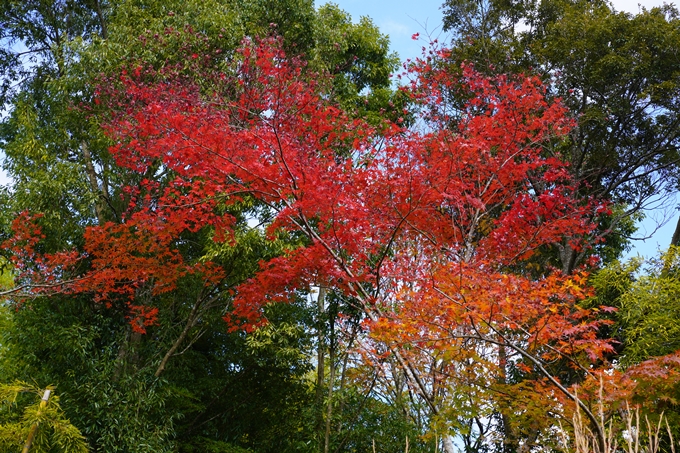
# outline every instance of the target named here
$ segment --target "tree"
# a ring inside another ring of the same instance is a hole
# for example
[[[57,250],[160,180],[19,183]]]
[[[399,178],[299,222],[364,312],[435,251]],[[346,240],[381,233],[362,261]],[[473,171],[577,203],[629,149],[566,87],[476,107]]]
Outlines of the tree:
[[[621,367],[637,383],[629,399],[653,414],[663,413],[672,422],[670,426],[677,426],[677,399],[678,383],[676,373],[679,346],[675,332],[678,315],[678,309],[675,295],[678,289],[677,263],[678,259],[676,246],[649,260],[633,259],[625,263],[616,262],[598,272],[593,278],[593,283],[599,303],[606,303],[619,309],[615,317],[616,323],[612,327],[612,335],[619,341],[617,360]]]
[[[256,275],[236,287],[233,308],[226,317],[233,329],[250,332],[265,324],[265,306],[290,301],[313,286],[331,288],[360,312],[378,347],[395,361],[434,419],[448,433],[443,403],[456,389],[447,379],[453,366],[468,374],[503,373],[503,366],[490,366],[504,349],[563,392],[596,422],[594,414],[545,366],[545,359],[567,356],[575,363],[597,359],[612,347],[595,337],[599,324],[574,303],[583,297],[582,277],[548,273],[538,281],[510,271],[529,259],[540,247],[557,242],[569,231],[573,248],[594,229],[588,218],[603,205],[579,201],[564,164],[555,157],[543,157],[541,144],[569,130],[562,106],[545,102],[545,90],[537,79],[486,78],[467,68],[460,80],[424,61],[413,67],[409,96],[421,103],[433,130],[418,132],[388,121],[375,128],[345,113],[320,94],[319,85],[303,76],[303,68],[272,40],[245,44],[230,71],[215,71],[202,65],[200,54],[187,59],[202,77],[185,77],[185,66],[171,66],[159,71],[139,66],[100,86],[99,101],[118,110],[106,129],[117,144],[110,150],[119,166],[146,177],[126,190],[130,201],[123,223],[88,227],[84,242],[88,269],[80,273],[77,266],[64,267],[62,254],[42,255],[24,246],[37,238],[28,221],[16,222],[18,235],[6,245],[15,252],[21,281],[40,293],[53,276],[63,279],[59,292],[94,294],[101,304],[128,307],[127,317],[139,334],[155,325],[165,308],[158,303],[189,277],[207,294],[224,279],[224,270],[215,262],[185,259],[180,252],[186,235],[205,234],[217,245],[237,243],[235,207],[251,198],[259,201],[249,213],[265,222],[268,238],[295,237],[281,254],[261,261]],[[471,100],[456,119],[441,108],[443,87],[469,92]],[[454,451],[449,434],[442,436],[446,451]],[[481,365],[472,362],[484,352],[492,355]],[[403,327],[405,338],[398,337],[390,325]],[[208,92],[191,80],[207,81]],[[439,340],[443,331],[453,343]]]
[[[609,246],[619,251],[626,245],[620,236],[629,237],[633,232],[627,223],[630,216],[651,210],[676,190],[678,154],[678,76],[680,70],[675,54],[679,40],[677,11],[669,6],[642,11],[636,15],[615,11],[607,1],[589,2],[573,1],[521,2],[449,0],[445,4],[445,28],[454,33],[453,63],[463,60],[474,61],[482,71],[538,73],[544,80],[552,80],[552,95],[560,97],[573,113],[578,123],[569,136],[569,141],[561,144],[561,157],[570,163],[570,172],[581,184],[581,193],[609,200],[619,206],[610,217],[600,218],[599,235],[607,238]],[[561,267],[567,271],[574,269],[588,255],[561,248],[560,254]]]
[[[622,333],[625,349],[621,360],[626,365],[638,363],[651,357],[658,357],[670,354],[680,349],[675,330],[680,313],[675,303],[676,299],[675,295],[678,289],[677,269],[678,263],[677,249],[673,247],[657,259],[651,260],[642,276],[629,283],[629,287],[622,292],[617,303],[620,307],[619,317],[624,328]],[[640,261],[632,261],[627,269],[618,271],[629,275],[639,272]]]

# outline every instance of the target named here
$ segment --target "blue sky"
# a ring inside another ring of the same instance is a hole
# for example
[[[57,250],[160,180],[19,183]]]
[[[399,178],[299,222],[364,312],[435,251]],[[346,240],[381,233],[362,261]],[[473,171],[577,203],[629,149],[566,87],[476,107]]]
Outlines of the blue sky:
[[[440,8],[444,0],[338,0],[333,2],[352,15],[354,21],[358,21],[361,16],[369,16],[382,31],[390,36],[392,48],[397,51],[402,59],[411,58],[419,56],[423,42],[414,42],[410,37],[415,33],[437,37],[441,35],[442,12]],[[663,4],[663,0],[614,0],[613,5],[616,10],[637,13],[640,7],[651,8]],[[315,0],[317,6],[328,2],[321,0]]]
[[[442,13],[440,8],[444,0],[423,0],[417,1],[395,0],[336,0],[332,2],[352,15],[354,21],[358,21],[361,16],[369,16],[381,31],[389,35],[392,49],[397,52],[402,60],[420,56],[422,46],[427,45],[431,38],[437,38],[441,41],[446,41],[446,36],[442,31]],[[668,247],[676,225],[678,214],[673,208],[676,203],[671,203],[669,207],[655,211],[639,225],[638,237],[653,236],[644,240],[633,241],[633,249],[627,254],[628,258],[639,254],[646,257],[654,256],[659,249],[664,249]],[[614,0],[613,5],[616,10],[637,13],[641,6],[648,9],[664,4],[663,0]],[[415,41],[410,38],[415,32],[421,35],[420,41]],[[327,2],[316,0],[317,6]],[[658,227],[665,220],[665,225]]]
[[[394,0],[390,1],[378,0],[337,0],[332,2],[352,15],[354,21],[358,21],[361,16],[369,16],[382,32],[389,35],[392,49],[398,52],[401,59],[420,57],[422,45],[427,44],[429,40],[414,41],[410,38],[414,33],[418,33],[422,36],[443,37],[441,28],[442,22],[442,13],[440,8],[444,0],[426,0],[416,1]],[[316,0],[317,6],[327,2]]]

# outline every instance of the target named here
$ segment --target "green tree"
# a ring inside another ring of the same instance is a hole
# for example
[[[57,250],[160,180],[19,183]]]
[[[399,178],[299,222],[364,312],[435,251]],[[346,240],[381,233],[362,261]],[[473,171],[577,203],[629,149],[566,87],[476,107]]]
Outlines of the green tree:
[[[444,27],[454,33],[453,61],[469,60],[482,70],[496,72],[535,72],[552,82],[553,91],[572,111],[577,124],[567,142],[559,144],[552,152],[558,153],[570,162],[570,171],[582,184],[583,197],[594,196],[613,202],[619,208],[602,223],[599,235],[605,237],[618,236],[608,240],[608,245],[620,252],[626,245],[619,237],[631,234],[628,218],[637,213],[643,213],[675,191],[677,184],[678,147],[680,143],[680,61],[677,56],[680,40],[678,11],[670,6],[642,11],[636,15],[615,11],[607,1],[554,0],[548,1],[484,1],[450,0],[444,4]],[[563,244],[558,247],[561,266],[567,273],[586,257],[587,250],[578,252]]]
[[[678,354],[680,347],[678,324],[680,320],[680,306],[677,301],[680,288],[680,257],[678,248],[672,245],[667,251],[659,252],[658,256],[645,260],[638,257],[625,262],[614,262],[597,272],[591,279],[596,294],[591,302],[597,305],[605,304],[619,309],[610,317],[614,324],[602,334],[611,336],[618,341],[616,360],[618,371],[623,373],[634,390],[628,396],[630,405],[636,405],[652,419],[662,413],[669,423],[675,438],[680,434],[677,428],[680,417],[678,406],[680,391],[677,375]],[[668,451],[667,439],[663,439],[662,444]]]
[[[680,288],[680,257],[678,247],[672,248],[649,260],[633,259],[625,263],[616,262],[599,272],[593,280],[600,301],[606,301],[609,305],[618,307],[616,332],[622,342],[622,352],[618,359],[625,368],[653,357],[660,357],[680,350],[680,306],[678,299]]]

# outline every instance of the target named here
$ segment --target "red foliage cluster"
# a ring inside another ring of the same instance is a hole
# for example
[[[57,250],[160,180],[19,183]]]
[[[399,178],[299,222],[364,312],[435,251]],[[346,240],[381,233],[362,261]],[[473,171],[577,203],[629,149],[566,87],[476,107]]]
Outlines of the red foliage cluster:
[[[119,93],[101,88],[102,96],[118,100],[118,111],[106,130],[118,144],[110,149],[118,165],[147,176],[140,186],[128,189],[132,202],[124,223],[100,225],[87,230],[85,254],[92,264],[85,279],[70,287],[74,291],[92,291],[104,302],[115,293],[133,300],[140,287],[152,281],[154,295],[172,290],[180,277],[196,272],[206,276],[207,284],[219,280],[221,271],[209,263],[186,263],[173,244],[183,232],[212,227],[217,239],[230,239],[231,216],[220,214],[247,194],[276,213],[267,233],[286,230],[307,235],[308,244],[260,265],[260,272],[237,289],[230,323],[248,329],[258,325],[265,304],[288,300],[295,291],[326,284],[358,299],[370,319],[401,323],[405,330],[414,319],[426,323],[415,331],[427,337],[429,326],[446,329],[472,315],[497,328],[536,328],[528,333],[530,342],[554,341],[561,349],[594,341],[595,324],[587,324],[587,311],[575,309],[574,301],[583,296],[576,277],[549,276],[539,281],[503,274],[504,269],[522,264],[539,250],[569,236],[575,248],[592,230],[593,204],[579,200],[561,160],[545,152],[544,145],[570,129],[562,105],[545,101],[545,89],[536,78],[485,78],[467,66],[459,78],[422,60],[410,67],[411,84],[404,88],[422,108],[427,125],[420,130],[387,123],[376,129],[333,106],[298,62],[287,60],[276,40],[244,44],[230,73],[205,72],[201,86],[171,69],[155,73],[139,67],[120,76]],[[453,118],[442,106],[443,90],[455,86],[471,95],[469,104]],[[147,325],[155,315],[152,308],[131,306],[144,320],[136,325]],[[161,169],[166,176],[162,185],[153,178]],[[598,343],[595,356],[608,348]],[[451,311],[452,303],[465,308]]]
[[[66,251],[52,254],[42,253],[37,249],[40,241],[44,236],[36,222],[42,215],[31,215],[27,212],[23,212],[12,221],[12,236],[2,244],[2,248],[10,253],[10,261],[16,273],[16,281],[20,288],[29,287],[35,294],[46,294],[65,291],[74,282],[71,277],[72,272],[80,257],[79,253],[75,251]]]

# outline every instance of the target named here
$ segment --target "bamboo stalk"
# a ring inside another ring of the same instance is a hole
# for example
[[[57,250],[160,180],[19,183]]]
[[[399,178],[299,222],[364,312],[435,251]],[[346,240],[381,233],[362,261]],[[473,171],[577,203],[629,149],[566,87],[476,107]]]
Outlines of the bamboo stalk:
[[[26,442],[22,450],[22,453],[28,453],[31,447],[36,435],[38,426],[38,422],[36,422],[31,428]],[[48,401],[51,391],[50,389],[46,389],[41,400],[39,407],[39,412],[47,406]]]

